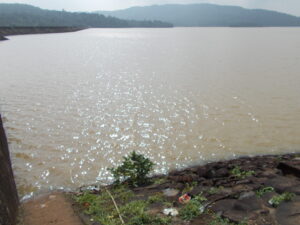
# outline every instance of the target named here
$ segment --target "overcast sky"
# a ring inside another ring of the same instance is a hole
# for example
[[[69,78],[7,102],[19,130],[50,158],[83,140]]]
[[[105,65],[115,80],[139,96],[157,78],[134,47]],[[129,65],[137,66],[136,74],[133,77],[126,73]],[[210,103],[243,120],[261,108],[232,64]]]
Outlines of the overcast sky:
[[[236,5],[241,6],[247,8],[260,8],[274,10],[284,12],[295,15],[300,16],[300,0],[0,0],[0,3],[24,3],[29,4],[43,8],[47,9],[51,9],[73,11],[85,11],[108,10],[112,10],[126,8],[139,5],[141,6],[157,4],[182,3],[180,4],[197,3],[214,3],[224,5]]]

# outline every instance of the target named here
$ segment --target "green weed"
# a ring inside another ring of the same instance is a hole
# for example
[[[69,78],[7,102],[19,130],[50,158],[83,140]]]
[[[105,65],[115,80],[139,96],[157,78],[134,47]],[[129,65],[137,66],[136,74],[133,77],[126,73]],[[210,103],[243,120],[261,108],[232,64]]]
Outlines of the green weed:
[[[145,213],[142,214],[138,216],[133,217],[129,224],[130,225],[167,225],[171,224],[171,218],[169,217],[161,217],[157,216],[149,215]]]
[[[117,186],[109,190],[111,194],[117,203],[121,215],[127,225],[169,225],[171,222],[171,218],[167,217],[160,217],[155,215],[151,215],[151,216],[146,213],[148,208],[151,203],[160,202],[164,200],[162,194],[157,194],[148,198],[148,200],[139,200],[131,201],[134,196],[133,192],[128,189],[127,187],[122,185],[123,186]],[[88,192],[84,192],[82,195],[75,197],[76,202],[80,204],[83,208],[85,213],[91,216],[92,220],[99,223],[103,225],[121,225],[122,223],[119,217],[119,215],[112,200],[106,189],[99,194],[98,195]]]
[[[248,223],[243,221],[238,223],[231,222],[228,218],[223,218],[220,216],[215,215],[214,214],[213,219],[209,224],[210,225],[248,225]]]
[[[266,187],[262,188],[256,191],[256,195],[259,197],[261,197],[265,194],[271,192],[275,191],[274,190],[274,188],[272,187]]]
[[[159,192],[160,193],[156,193],[155,195],[149,197],[148,199],[148,203],[150,204],[157,203],[161,203],[165,201],[163,194]]]
[[[295,196],[295,194],[293,193],[286,192],[282,194],[277,196],[273,196],[269,201],[269,203],[275,207],[277,207],[284,201],[291,201]]]
[[[238,166],[235,167],[229,172],[233,175],[238,178],[243,179],[247,177],[251,176],[255,174],[255,171],[251,170],[250,171],[246,171],[240,170],[242,169]]]
[[[167,208],[170,208],[174,206],[174,204],[170,202],[165,201],[164,203],[163,201],[163,205]]]
[[[211,195],[219,193],[224,187],[222,186],[218,187],[211,187],[207,192]]]
[[[157,178],[155,179],[154,179],[153,183],[157,185],[165,183],[167,180],[166,178]]]
[[[186,221],[189,221],[197,217],[202,213],[203,209],[203,202],[208,200],[200,194],[200,195],[197,196],[191,199],[185,206],[180,209],[179,214],[180,218]]]
[[[182,191],[183,194],[190,192],[195,188],[193,187],[196,187],[198,183],[199,182],[195,182],[195,181],[191,183],[187,183],[186,182],[185,187]]]

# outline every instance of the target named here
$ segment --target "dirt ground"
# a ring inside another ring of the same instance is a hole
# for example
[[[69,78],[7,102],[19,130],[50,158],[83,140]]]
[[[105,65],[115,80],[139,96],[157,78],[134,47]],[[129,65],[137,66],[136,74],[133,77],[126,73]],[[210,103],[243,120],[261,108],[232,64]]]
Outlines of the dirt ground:
[[[71,202],[67,199],[63,193],[56,192],[56,193],[47,194],[47,195],[36,198],[24,203],[22,206],[22,215],[23,213],[22,225],[82,225],[81,221],[77,215],[74,212],[72,208]]]

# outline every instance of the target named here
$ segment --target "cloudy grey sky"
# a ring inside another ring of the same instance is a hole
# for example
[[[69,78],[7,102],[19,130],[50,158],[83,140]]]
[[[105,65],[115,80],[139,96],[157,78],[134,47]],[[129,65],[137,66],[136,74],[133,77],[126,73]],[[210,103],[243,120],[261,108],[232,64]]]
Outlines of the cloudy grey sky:
[[[0,0],[0,3],[25,3],[37,6],[42,8],[49,9],[53,9],[60,10],[64,9],[68,11],[84,11],[107,10],[112,10],[126,8],[139,5],[141,6],[157,4],[182,3],[180,4],[197,3],[214,3],[224,5],[236,5],[241,6],[247,8],[260,8],[274,10],[283,12],[295,15],[300,16],[300,0]]]

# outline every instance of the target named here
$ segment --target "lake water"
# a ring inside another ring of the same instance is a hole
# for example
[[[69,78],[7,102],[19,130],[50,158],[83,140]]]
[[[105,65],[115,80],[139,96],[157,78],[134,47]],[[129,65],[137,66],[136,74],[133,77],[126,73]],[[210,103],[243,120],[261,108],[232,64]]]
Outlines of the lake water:
[[[125,154],[136,150],[148,156],[156,163],[155,173],[165,173],[171,169],[247,155],[300,152],[300,28],[175,28],[173,29],[90,29],[74,33],[14,36],[8,41],[0,42],[0,110],[3,116],[10,146],[14,170],[19,191],[22,196],[45,190],[59,188],[73,188],[86,184],[111,182],[111,177],[106,168],[116,166]]]

